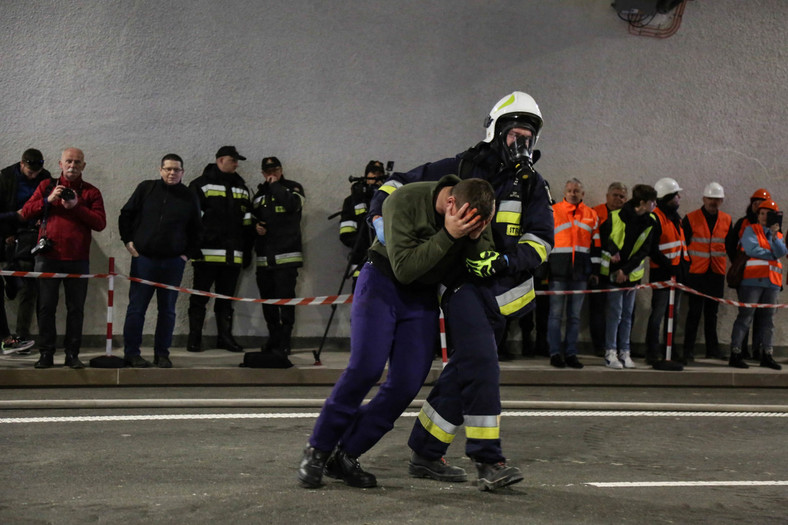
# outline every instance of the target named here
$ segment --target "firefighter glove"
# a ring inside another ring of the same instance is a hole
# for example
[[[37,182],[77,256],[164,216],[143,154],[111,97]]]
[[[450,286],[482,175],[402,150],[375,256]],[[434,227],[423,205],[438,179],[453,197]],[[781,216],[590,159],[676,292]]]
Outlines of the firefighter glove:
[[[485,251],[480,254],[478,259],[466,259],[466,266],[471,273],[479,277],[489,277],[499,273],[508,267],[508,260],[506,256],[494,251]]]

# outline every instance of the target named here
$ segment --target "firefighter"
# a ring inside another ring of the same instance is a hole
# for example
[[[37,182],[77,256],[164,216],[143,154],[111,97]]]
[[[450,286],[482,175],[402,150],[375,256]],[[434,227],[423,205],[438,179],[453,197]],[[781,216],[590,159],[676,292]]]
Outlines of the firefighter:
[[[453,479],[454,472],[445,470],[441,460],[461,425],[465,425],[466,453],[476,464],[479,490],[493,490],[521,481],[524,477],[519,469],[508,464],[502,452],[500,436],[500,400],[497,344],[504,335],[507,318],[517,318],[533,309],[535,296],[532,272],[546,261],[553,245],[553,216],[549,191],[543,178],[533,168],[534,150],[543,122],[539,108],[530,95],[517,91],[502,98],[493,108],[485,121],[486,135],[482,142],[457,156],[426,164],[404,174],[396,174],[383,185],[373,198],[370,215],[378,237],[384,230],[380,210],[384,197],[406,183],[421,180],[435,180],[448,173],[458,173],[461,178],[479,177],[488,180],[495,190],[497,212],[491,226],[496,250],[489,250],[483,257],[468,260],[468,268],[475,277],[473,281],[447,290],[442,300],[449,343],[454,352],[424,404],[410,436],[409,445],[413,452],[409,466],[411,475],[446,481]]]

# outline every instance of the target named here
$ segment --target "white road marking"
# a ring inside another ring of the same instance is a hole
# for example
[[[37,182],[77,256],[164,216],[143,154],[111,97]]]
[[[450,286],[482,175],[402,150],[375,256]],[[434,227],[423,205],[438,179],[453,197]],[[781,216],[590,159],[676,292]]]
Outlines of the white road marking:
[[[300,412],[296,413],[257,413],[173,414],[78,416],[67,416],[0,418],[0,424],[36,423],[136,421],[187,420],[265,419],[313,419],[320,415],[316,412]],[[535,411],[502,411],[502,417],[732,417],[761,418],[788,417],[788,413],[782,412],[686,412],[674,411],[670,412],[658,411],[651,412],[645,411]],[[419,412],[404,412],[402,417],[416,417]]]
[[[602,488],[619,488],[642,487],[685,487],[706,486],[710,487],[721,486],[783,486],[788,485],[788,481],[677,481],[673,482],[667,481],[662,482],[593,482],[584,484]]]

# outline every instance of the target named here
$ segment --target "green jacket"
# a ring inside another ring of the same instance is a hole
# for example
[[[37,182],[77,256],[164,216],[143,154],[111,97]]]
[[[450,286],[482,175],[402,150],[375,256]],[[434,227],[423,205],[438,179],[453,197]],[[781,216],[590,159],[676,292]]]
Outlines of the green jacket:
[[[370,249],[376,255],[382,256],[389,264],[395,278],[401,283],[407,285],[413,283],[432,285],[442,283],[448,286],[466,274],[465,258],[476,256],[483,251],[494,249],[491,231],[488,227],[476,242],[468,238],[453,239],[444,228],[443,217],[435,211],[435,200],[442,187],[455,185],[461,180],[452,174],[436,182],[422,182],[407,184],[384,200],[383,211],[385,247],[376,239]],[[373,260],[381,259],[373,256]]]

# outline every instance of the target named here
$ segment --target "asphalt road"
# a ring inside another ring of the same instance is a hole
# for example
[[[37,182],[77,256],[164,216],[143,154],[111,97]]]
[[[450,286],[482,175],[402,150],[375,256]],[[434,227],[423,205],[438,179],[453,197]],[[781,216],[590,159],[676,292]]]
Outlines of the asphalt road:
[[[408,410],[389,434],[361,460],[363,466],[378,476],[379,488],[359,490],[330,479],[322,489],[308,490],[298,486],[295,476],[300,453],[315,420],[317,408],[199,408],[200,399],[323,399],[329,387],[203,388],[154,388],[122,389],[0,389],[0,400],[93,399],[181,399],[187,408],[65,409],[3,409],[0,417],[0,524],[154,523],[286,523],[290,524],[377,523],[589,523],[784,523],[788,473],[788,417],[783,413],[651,412],[506,410],[501,424],[504,449],[511,462],[524,470],[526,481],[496,493],[482,493],[474,487],[475,469],[463,454],[464,439],[459,435],[447,459],[469,471],[469,483],[445,484],[407,476],[407,439],[416,410]],[[788,405],[788,392],[778,389],[515,388],[503,388],[503,400],[624,401],[713,404]]]

